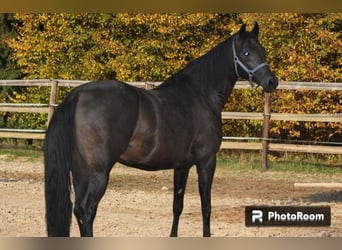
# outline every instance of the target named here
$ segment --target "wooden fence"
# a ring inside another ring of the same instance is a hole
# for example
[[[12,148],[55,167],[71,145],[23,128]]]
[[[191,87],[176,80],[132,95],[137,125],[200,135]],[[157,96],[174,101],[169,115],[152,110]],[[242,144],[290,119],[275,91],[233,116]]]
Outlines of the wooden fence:
[[[262,170],[267,170],[267,156],[269,151],[281,151],[304,152],[315,153],[338,154],[342,154],[342,141],[333,145],[309,145],[282,143],[276,143],[268,135],[270,121],[301,121],[324,122],[333,122],[342,123],[342,113],[332,114],[297,114],[271,113],[271,98],[269,94],[265,93],[265,104],[263,113],[251,112],[222,112],[222,119],[240,119],[263,120],[263,128],[262,137],[258,138],[236,137],[224,137],[220,148],[229,149],[235,149],[260,150],[262,153]],[[42,113],[48,113],[48,122],[49,122],[56,106],[56,95],[58,87],[76,87],[88,81],[77,81],[41,79],[39,80],[0,80],[0,86],[45,87],[50,87],[50,99],[48,104],[36,104],[0,103],[0,112],[19,112]],[[297,82],[280,82],[278,89],[291,90],[331,90],[342,91],[342,83]],[[6,138],[39,139],[44,139],[46,130],[24,129],[16,129],[0,128],[0,137]],[[160,82],[130,82],[129,84],[142,88],[151,89],[160,84]],[[249,88],[249,83],[244,81],[236,83],[235,88],[240,89]],[[248,142],[245,140],[252,140],[259,142]]]

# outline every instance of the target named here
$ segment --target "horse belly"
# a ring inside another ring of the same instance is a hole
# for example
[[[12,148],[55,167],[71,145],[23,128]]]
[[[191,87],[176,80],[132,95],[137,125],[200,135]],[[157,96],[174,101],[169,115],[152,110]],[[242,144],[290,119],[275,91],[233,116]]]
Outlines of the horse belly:
[[[172,137],[162,136],[157,136],[154,134],[146,134],[138,138],[132,138],[126,150],[120,157],[119,162],[123,163],[123,164],[141,169],[155,171],[153,170],[170,169],[182,162],[190,160],[189,153],[189,145],[183,140],[184,138],[177,136]]]
[[[144,136],[148,137],[140,140],[134,140],[130,142],[128,147],[124,153],[120,157],[119,162],[124,164],[130,166],[141,169],[155,171],[153,170],[169,169],[173,167],[172,160],[168,153],[162,149],[162,147],[156,145],[153,138],[146,136]]]

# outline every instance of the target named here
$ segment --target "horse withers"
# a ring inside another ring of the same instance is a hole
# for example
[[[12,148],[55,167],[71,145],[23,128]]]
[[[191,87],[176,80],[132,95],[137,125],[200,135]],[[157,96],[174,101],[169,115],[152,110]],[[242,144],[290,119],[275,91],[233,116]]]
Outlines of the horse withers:
[[[210,236],[211,189],[216,163],[216,154],[219,149],[222,138],[221,119],[221,112],[236,82],[239,77],[246,79],[253,85],[260,85],[267,93],[275,90],[279,82],[267,64],[265,51],[258,41],[259,28],[257,22],[252,31],[248,32],[244,24],[236,34],[219,44],[207,53],[191,62],[176,74],[166,80],[158,87],[152,90],[143,90],[115,80],[108,80],[91,82],[73,89],[56,110],[49,125],[45,140],[44,154],[45,162],[45,184],[46,218],[48,236],[69,236],[72,211],[73,206],[70,197],[71,181],[75,192],[74,211],[79,227],[81,236],[93,236],[93,224],[98,205],[105,192],[112,167],[117,162],[140,169],[152,171],[164,169],[174,169],[173,219],[171,236],[177,236],[179,218],[183,209],[183,202],[189,169],[194,165],[197,169],[203,221],[203,236]]]

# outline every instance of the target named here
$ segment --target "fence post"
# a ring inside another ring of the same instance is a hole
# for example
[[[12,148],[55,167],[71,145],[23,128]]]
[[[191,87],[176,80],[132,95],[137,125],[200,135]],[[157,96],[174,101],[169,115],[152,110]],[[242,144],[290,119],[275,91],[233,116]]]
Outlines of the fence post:
[[[267,171],[268,167],[268,148],[269,140],[268,142],[269,134],[269,124],[271,113],[270,114],[271,106],[271,100],[270,93],[266,93],[265,91],[265,99],[263,119],[262,145],[262,172]]]
[[[56,106],[56,102],[57,86],[57,81],[51,81],[50,84],[50,96],[49,103],[48,120],[48,124],[49,124],[53,114]]]

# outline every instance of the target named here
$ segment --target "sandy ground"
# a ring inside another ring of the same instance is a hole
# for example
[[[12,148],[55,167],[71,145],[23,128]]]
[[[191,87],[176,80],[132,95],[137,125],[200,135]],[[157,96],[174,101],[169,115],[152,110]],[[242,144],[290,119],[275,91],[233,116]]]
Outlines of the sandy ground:
[[[213,237],[252,237],[257,236],[272,237],[285,236],[290,237],[307,236],[311,237],[342,236],[342,190],[315,188],[294,188],[293,182],[341,182],[342,175],[302,174],[279,172],[238,171],[220,167],[215,175],[212,193],[212,210],[211,229]],[[171,228],[172,218],[172,175],[173,171],[146,172],[121,166],[115,166],[111,174],[110,182],[105,195],[100,204],[94,226],[94,236],[168,236]],[[0,236],[46,236],[44,220],[44,205],[43,166],[42,159],[35,160],[25,157],[15,157],[3,154],[0,158]],[[331,227],[245,227],[244,210],[247,205],[329,205],[331,209]],[[202,225],[196,171],[192,169],[190,175],[185,196],[185,207],[180,220],[179,231],[179,236],[202,236]],[[74,216],[71,231],[72,236],[80,235]]]

